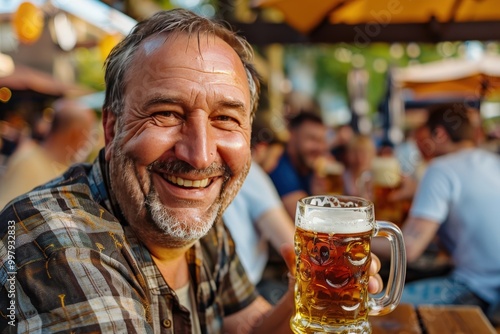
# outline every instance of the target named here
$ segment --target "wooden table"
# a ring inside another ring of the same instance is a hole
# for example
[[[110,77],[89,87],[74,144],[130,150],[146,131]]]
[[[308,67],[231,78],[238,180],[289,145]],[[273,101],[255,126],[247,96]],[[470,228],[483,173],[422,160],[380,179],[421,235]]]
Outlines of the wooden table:
[[[493,327],[479,307],[475,306],[438,306],[428,305],[415,308],[411,305],[407,304],[400,304],[394,311],[386,315],[377,317],[370,317],[370,321],[373,330],[373,334],[474,334],[497,334],[497,332]]]

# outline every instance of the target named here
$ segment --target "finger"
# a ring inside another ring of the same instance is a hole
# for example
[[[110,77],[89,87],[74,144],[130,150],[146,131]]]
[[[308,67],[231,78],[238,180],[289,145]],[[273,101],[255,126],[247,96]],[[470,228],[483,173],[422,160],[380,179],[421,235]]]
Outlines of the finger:
[[[373,276],[370,276],[368,284],[368,292],[372,294],[377,294],[383,291],[383,283],[382,279],[380,275],[377,274]]]
[[[381,263],[380,259],[376,255],[372,253],[371,256],[371,260],[369,272],[370,277],[369,280],[368,287],[368,291],[373,294],[375,294],[380,293],[383,289],[383,282],[381,276],[377,273],[380,271],[381,267]]]
[[[369,270],[369,275],[373,276],[379,272],[381,268],[381,263],[380,259],[376,255],[372,253],[371,256],[371,262]]]

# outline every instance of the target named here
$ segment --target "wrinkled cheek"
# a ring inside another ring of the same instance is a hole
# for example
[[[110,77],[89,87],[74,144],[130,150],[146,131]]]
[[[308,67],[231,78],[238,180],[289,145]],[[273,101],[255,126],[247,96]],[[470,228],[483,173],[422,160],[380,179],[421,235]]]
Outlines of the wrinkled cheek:
[[[244,171],[247,165],[250,163],[251,159],[250,142],[241,137],[235,138],[228,137],[218,145],[218,149],[224,162],[227,164],[233,174],[233,175],[237,175]]]
[[[118,149],[114,168],[118,171],[117,177],[121,179],[127,189],[127,193],[133,197],[137,201],[143,202],[151,190],[151,178],[150,173],[145,166],[143,166],[135,155],[127,154],[127,151]]]
[[[233,140],[228,140],[222,143],[227,145],[219,145],[218,148],[220,154],[223,161],[229,168],[232,174],[230,179],[224,186],[222,197],[225,202],[232,199],[240,188],[248,172],[251,162],[251,157],[250,144],[246,140],[239,138],[233,138]]]
[[[148,166],[150,165],[161,156],[161,152],[155,153],[156,150],[153,148],[158,147],[153,142],[149,143],[139,142],[134,141],[136,140],[132,140],[122,146],[122,152],[127,158],[132,160],[135,166]]]
[[[153,191],[155,192],[153,184],[152,185],[151,175],[148,171],[144,171],[141,173],[140,171],[136,171],[136,179],[138,180],[138,184],[141,188],[144,195],[146,197]]]
[[[173,146],[172,140],[173,134],[163,129],[155,127],[146,127],[145,125],[142,127],[138,126],[133,129],[133,131],[128,130],[123,132],[121,138],[117,138],[116,146],[122,148],[122,152],[129,158],[133,160],[136,166],[148,166],[158,159]]]

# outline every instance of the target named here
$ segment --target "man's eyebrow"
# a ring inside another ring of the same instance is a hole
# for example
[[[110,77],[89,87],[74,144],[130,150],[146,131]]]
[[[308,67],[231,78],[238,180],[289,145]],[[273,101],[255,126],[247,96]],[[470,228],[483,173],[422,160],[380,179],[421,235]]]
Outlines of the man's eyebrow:
[[[231,109],[235,109],[242,113],[246,113],[245,103],[235,100],[222,100],[224,101],[219,101],[217,104],[218,107],[223,109],[226,108]]]
[[[159,105],[168,104],[183,104],[183,101],[181,99],[169,97],[161,96],[155,96],[147,100],[143,105],[143,109],[145,109]],[[225,99],[226,100],[218,101],[216,105],[218,109],[234,109],[242,113],[246,113],[245,104],[241,101]]]
[[[157,105],[168,104],[178,104],[182,102],[178,99],[162,96],[155,96],[146,101],[143,105],[143,109],[146,109]]]

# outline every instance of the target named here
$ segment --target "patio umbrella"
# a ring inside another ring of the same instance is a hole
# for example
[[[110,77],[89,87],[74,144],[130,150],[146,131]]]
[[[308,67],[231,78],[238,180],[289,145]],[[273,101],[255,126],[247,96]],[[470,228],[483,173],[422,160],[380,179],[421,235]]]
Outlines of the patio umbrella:
[[[411,0],[353,0],[347,1],[343,0],[339,0],[343,5],[328,14],[330,22],[335,23],[341,23],[354,24],[365,23],[373,21],[383,25],[398,23],[415,23],[428,22],[432,20],[439,22],[459,22],[500,20],[500,13],[498,10],[498,0],[421,0],[417,1]]]
[[[481,100],[486,97],[500,94],[500,57],[495,55],[487,55],[475,60],[467,59],[447,59],[429,63],[413,65],[408,67],[394,70],[393,74],[394,86],[404,89],[410,90],[413,94],[415,98],[421,99],[454,95]]]
[[[286,22],[299,31],[306,33],[315,28],[326,18],[332,23],[358,24],[374,22],[384,25],[395,23],[414,23],[427,22],[434,19],[440,22],[446,22],[453,21],[457,22],[495,20],[500,19],[500,13],[497,0],[421,0],[417,1],[411,0],[313,0],[306,1],[299,0],[253,0],[254,7],[273,7],[282,11]]]
[[[252,7],[257,8],[273,8],[282,12],[284,20],[287,24],[303,36],[307,36],[309,41],[316,42],[361,41],[365,42],[380,41],[428,41],[451,40],[497,40],[500,17],[499,0],[353,0],[252,0]],[[255,39],[262,43],[266,42],[271,43],[270,37],[275,38],[274,42],[280,42],[293,40],[290,36],[278,36],[272,32],[270,36],[253,37],[251,25],[247,29],[250,39]],[[255,22],[253,29],[259,29],[260,22]]]
[[[311,0],[307,1],[295,0],[255,0],[252,4],[256,7],[273,7],[283,12],[285,21],[291,26],[302,33],[306,33],[310,31],[322,21],[328,13],[332,12],[336,7],[340,5],[343,1],[335,0]]]

